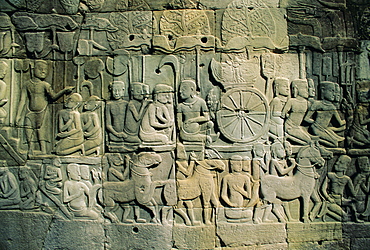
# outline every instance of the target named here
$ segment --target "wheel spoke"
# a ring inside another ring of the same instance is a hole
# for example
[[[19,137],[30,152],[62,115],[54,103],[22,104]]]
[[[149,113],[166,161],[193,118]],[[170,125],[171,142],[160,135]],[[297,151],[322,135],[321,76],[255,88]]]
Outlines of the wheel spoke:
[[[239,123],[237,122],[236,122],[234,127],[231,133],[231,134],[235,134],[234,133]],[[238,117],[238,119],[239,119],[239,118]]]
[[[244,106],[243,103],[243,93],[240,89],[239,93],[240,101],[240,107],[242,110]]]
[[[226,124],[225,123],[224,127],[227,127],[231,125],[234,121],[238,119],[236,116],[235,118],[230,121]]]
[[[221,117],[232,117],[237,115],[234,113],[230,114],[222,114]]]
[[[235,110],[231,108],[224,104],[222,105],[223,107],[224,108],[233,112],[235,111]]]
[[[246,118],[245,116],[244,119],[244,120],[252,134],[253,134],[254,137],[255,133],[249,123],[247,119]]]
[[[242,121],[241,124],[241,139],[244,139],[244,125]]]
[[[249,94],[249,98],[245,104],[246,105],[241,107],[242,109],[246,109],[246,108],[248,105],[251,99],[251,93],[250,92],[246,93]]]
[[[250,112],[249,111],[248,116],[253,115],[267,115],[266,112]]]
[[[240,109],[240,106],[239,108],[236,102],[232,96],[230,95],[228,96],[230,100],[231,100],[234,105],[236,109]]]
[[[249,110],[253,110],[259,106],[264,104],[265,103],[261,101],[261,102],[256,105],[252,106],[254,107],[249,108]]]
[[[264,124],[259,121],[251,117],[247,116],[248,119],[260,125],[260,126],[264,126],[262,125]]]

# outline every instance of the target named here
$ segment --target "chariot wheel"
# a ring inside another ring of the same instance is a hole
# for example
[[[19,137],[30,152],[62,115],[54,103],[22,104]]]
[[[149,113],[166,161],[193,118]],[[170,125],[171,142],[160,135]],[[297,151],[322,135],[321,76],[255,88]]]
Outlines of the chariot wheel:
[[[264,95],[258,90],[254,88],[237,88],[229,90],[222,96],[220,109],[217,113],[217,120],[221,133],[228,139],[234,142],[245,143],[253,141],[261,137],[268,132],[269,124],[269,105]]]

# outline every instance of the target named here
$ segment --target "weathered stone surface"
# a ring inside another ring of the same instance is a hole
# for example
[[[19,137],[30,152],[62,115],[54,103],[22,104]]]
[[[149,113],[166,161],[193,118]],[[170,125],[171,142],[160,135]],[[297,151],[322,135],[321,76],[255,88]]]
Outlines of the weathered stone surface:
[[[354,223],[345,223],[342,225],[343,231],[343,237],[348,238],[370,238],[370,233],[368,229],[369,224],[367,223],[360,224]]]
[[[105,248],[108,249],[163,249],[172,249],[172,226],[166,226],[150,224],[135,224],[131,225],[113,224],[109,224],[104,226],[105,234]]]
[[[313,249],[311,250],[318,249],[344,249],[342,250],[349,249],[355,249],[353,243],[351,243],[349,239],[342,239],[344,240],[332,241],[328,241],[310,242],[290,243],[288,245],[290,250],[291,249]]]
[[[47,249],[65,248],[66,249],[94,249],[99,250],[105,248],[105,233],[103,224],[94,222],[82,221],[65,221],[56,219],[52,221],[49,225],[47,234],[44,240],[44,248]]]
[[[44,243],[48,233],[49,233],[50,226],[53,222],[52,215],[50,215],[36,211],[32,212],[6,211],[0,211],[0,224],[2,225],[0,231],[0,248],[5,249],[41,249],[45,247]]]
[[[287,232],[285,228],[284,224],[273,223],[269,224],[260,224],[256,225],[254,224],[232,223],[217,223],[217,235],[220,239],[223,245],[229,247],[239,247],[251,245],[268,245],[277,244],[277,245],[285,243],[287,236]]]
[[[322,241],[327,241],[342,240],[342,223],[337,223],[329,222],[327,223],[312,223],[308,224],[296,223],[287,223],[287,234],[288,242],[307,242],[311,241],[315,242]]]
[[[210,249],[215,248],[216,237],[215,226],[193,226],[189,227],[180,225],[175,225],[173,228],[173,246],[178,249]]]

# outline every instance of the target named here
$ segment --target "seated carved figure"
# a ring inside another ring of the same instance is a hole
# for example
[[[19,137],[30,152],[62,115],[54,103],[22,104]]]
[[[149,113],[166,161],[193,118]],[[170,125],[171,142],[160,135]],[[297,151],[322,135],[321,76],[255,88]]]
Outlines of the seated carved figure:
[[[349,199],[344,197],[344,190],[347,189],[350,191],[350,194],[353,198],[355,194],[355,189],[351,179],[349,176],[345,175],[345,171],[346,171],[351,162],[351,158],[346,155],[341,155],[338,159],[334,166],[334,172],[329,172],[322,186],[322,194],[329,202],[326,207],[326,213],[330,216],[339,221],[348,219],[347,216],[348,216],[342,206],[349,207],[355,218],[356,222],[361,222],[358,218],[354,199]]]
[[[358,83],[356,87],[357,93],[357,99],[358,103],[355,109],[353,123],[350,132],[350,146],[357,147],[362,147],[370,145],[370,132],[367,126],[370,124],[369,109],[370,98],[369,97],[370,91],[369,86],[370,88],[370,81],[363,81],[365,82]]]
[[[222,184],[221,193],[221,197],[230,208],[225,208],[225,215],[230,222],[239,222],[251,220],[253,213],[252,209],[246,207],[245,200],[250,200],[252,196],[252,177],[250,174],[242,172],[243,164],[243,159],[240,155],[235,155],[231,157],[230,162],[231,173],[230,173],[223,177]]]
[[[6,161],[2,161],[0,168],[0,208],[2,209],[19,207],[18,206],[21,201],[19,187],[16,178],[13,173],[9,171]]]
[[[208,108],[205,101],[201,98],[196,95],[196,83],[192,80],[185,80],[181,83],[179,91],[180,97],[184,102],[179,103],[177,109],[177,122],[178,122],[180,138],[185,142],[199,142],[212,143],[212,139],[210,135],[211,128],[213,128],[213,122],[210,121],[210,117],[209,113]]]
[[[84,147],[83,145],[84,139],[81,121],[80,114],[77,109],[82,101],[82,97],[77,93],[70,95],[65,102],[65,109],[59,111],[58,116],[58,130],[56,147],[55,148],[56,154],[61,155],[70,155],[81,151],[82,155],[84,155]]]
[[[298,79],[291,82],[292,83],[293,98],[289,99],[283,109],[282,113],[282,117],[286,118],[284,126],[285,133],[287,138],[292,141],[301,144],[306,145],[311,141],[311,137],[304,127],[301,125],[307,111],[308,107],[308,84],[307,80],[303,79]]]
[[[172,106],[172,94],[173,90],[170,86],[163,84],[157,84],[153,91],[153,98],[154,102],[149,104],[148,108],[145,113],[142,122],[139,133],[141,140],[145,143],[163,144],[167,144],[171,142],[172,138],[174,121],[174,116]]]
[[[336,132],[344,131],[346,122],[340,118],[338,111],[336,107],[333,103],[335,99],[335,83],[327,81],[323,81],[325,82],[321,82],[320,87],[322,95],[322,100],[314,102],[311,106],[304,120],[312,124],[310,128],[313,134],[319,136],[320,140],[324,145],[332,147],[338,147],[338,143],[346,139],[336,134]],[[329,127],[333,118],[335,119],[339,126],[337,127]],[[314,113],[316,116],[315,120],[313,119]]]
[[[290,96],[290,86],[289,79],[285,78],[276,78],[273,83],[275,97],[273,99],[270,103],[270,129],[269,127],[270,136],[275,139],[278,138],[282,142],[284,135],[284,120],[282,117],[282,111]]]
[[[85,154],[90,155],[94,153],[97,157],[100,153],[100,149],[102,144],[102,129],[100,123],[99,117],[96,111],[100,106],[99,101],[101,100],[96,96],[90,96],[86,103],[84,105],[84,111],[81,116],[83,132],[84,132],[84,139],[85,137],[84,144]]]
[[[130,99],[127,106],[126,116],[124,121],[125,131],[129,136],[125,140],[126,142],[131,143],[135,143],[137,144],[141,142],[139,135],[139,128],[143,118],[143,116],[147,108],[149,101],[145,98],[146,86],[144,83],[135,82],[130,85]]]
[[[74,216],[94,220],[99,220],[99,214],[92,210],[93,203],[94,199],[91,195],[89,188],[86,184],[81,181],[80,170],[78,164],[69,164],[67,167],[67,173],[69,180],[64,183],[63,203],[67,203],[69,209],[73,214]]]

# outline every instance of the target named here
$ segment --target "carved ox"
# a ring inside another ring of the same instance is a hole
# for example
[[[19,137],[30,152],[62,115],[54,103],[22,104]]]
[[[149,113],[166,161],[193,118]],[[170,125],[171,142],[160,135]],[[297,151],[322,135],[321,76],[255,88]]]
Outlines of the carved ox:
[[[153,197],[155,188],[159,186],[163,186],[165,182],[161,181],[152,181],[150,172],[148,168],[159,164],[162,160],[161,156],[153,152],[141,152],[130,161],[130,178],[120,182],[104,182],[100,191],[99,198],[105,208],[104,215],[109,218],[113,222],[120,222],[115,213],[113,212],[118,209],[119,203],[124,209],[123,222],[132,222],[132,220],[128,220],[127,218],[130,212],[130,208],[129,203],[133,201],[142,206],[149,209],[152,213],[152,222],[159,223],[158,206]],[[139,218],[138,208],[135,207],[136,222],[145,222],[145,220]]]
[[[318,178],[317,174],[315,170],[315,165],[322,167],[326,161],[321,156],[319,149],[312,144],[312,145],[302,148],[297,155],[297,172],[292,176],[279,177],[274,175],[265,175],[261,177],[261,191],[265,201],[273,204],[273,211],[278,218],[280,222],[285,222],[284,214],[281,200],[293,200],[297,198],[302,198],[303,212],[303,222],[309,222],[309,202],[312,195],[314,202],[314,210],[316,206],[319,206],[318,202],[317,193],[315,190],[316,179]]]

